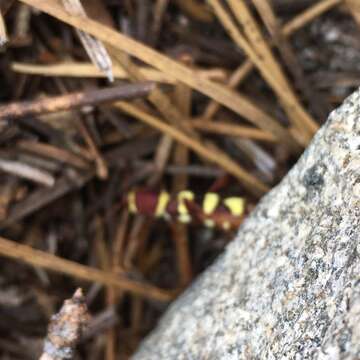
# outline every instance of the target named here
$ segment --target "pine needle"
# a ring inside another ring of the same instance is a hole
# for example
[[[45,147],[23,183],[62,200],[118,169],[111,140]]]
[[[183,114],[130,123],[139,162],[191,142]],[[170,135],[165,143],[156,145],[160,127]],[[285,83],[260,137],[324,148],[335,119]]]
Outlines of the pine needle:
[[[145,283],[141,283],[116,275],[113,273],[96,269],[70,261],[31,247],[0,237],[0,255],[25,263],[38,267],[49,270],[69,275],[73,277],[93,282],[97,282],[106,285],[110,285],[125,291],[129,291],[140,296],[161,301],[169,301],[172,297],[171,293]]]
[[[328,11],[334,7],[342,2],[342,0],[323,0],[319,2],[308,8],[288,22],[282,27],[282,32],[284,37],[289,37],[297,31],[319,16]],[[228,85],[230,88],[234,88],[238,87],[254,68],[253,63],[249,60],[247,60],[235,70],[230,77],[228,81]],[[220,104],[214,101],[211,101],[204,112],[203,116],[209,119],[213,117],[220,108]]]
[[[196,141],[181,131],[165,123],[154,116],[148,114],[135,106],[125,102],[118,102],[114,105],[126,113],[172,137],[174,139],[191,149],[201,156],[212,162],[217,164],[223,168],[228,172],[237,178],[247,187],[249,191],[258,196],[268,191],[269,190],[268,186],[263,183],[258,179],[250,174],[225,154],[218,152],[214,149]]]
[[[293,152],[298,153],[300,147],[289,132],[270,116],[261,110],[247,98],[224,86],[215,83],[206,79],[200,78],[194,71],[183,65],[136,41],[96,21],[86,18],[71,15],[64,10],[60,5],[58,1],[52,0],[47,1],[37,0],[20,0],[23,2],[49,14],[79,29],[99,38],[101,41],[105,42],[118,50],[123,51],[130,55],[134,56],[182,82],[217,101],[242,116],[255,125],[262,129],[270,132]]]
[[[91,63],[87,63],[67,62],[47,65],[26,63],[13,62],[11,65],[11,70],[20,73],[43,76],[57,76],[83,78],[96,78],[107,77],[104,73],[98,69]],[[162,83],[175,84],[177,80],[166,74],[150,67],[138,67],[140,72],[147,80]],[[209,69],[197,69],[195,70],[198,76],[217,81],[224,81],[227,76],[227,72],[220,68],[211,68]],[[115,65],[113,67],[113,76],[117,79],[128,79],[129,77],[126,71],[122,68]]]
[[[234,41],[241,47],[258,69],[280,99],[289,118],[289,119],[306,137],[308,143],[319,126],[311,119],[299,103],[283,73],[280,67],[274,58],[268,46],[263,38],[257,25],[244,3],[240,0],[238,1],[228,0],[230,7],[238,21],[243,27],[248,39],[242,34],[230,16],[221,4],[219,0],[207,0],[213,7],[215,12],[219,19]]]

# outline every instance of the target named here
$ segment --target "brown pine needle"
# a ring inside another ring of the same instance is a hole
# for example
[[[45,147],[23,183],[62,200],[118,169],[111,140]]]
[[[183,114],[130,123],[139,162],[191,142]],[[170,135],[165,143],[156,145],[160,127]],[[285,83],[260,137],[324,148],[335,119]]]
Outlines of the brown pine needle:
[[[282,102],[285,110],[293,123],[302,133],[306,134],[307,141],[310,141],[318,126],[311,118],[301,106],[282,72],[280,67],[274,58],[269,48],[262,37],[257,25],[244,3],[241,1],[228,0],[230,7],[238,21],[244,28],[244,30],[249,39],[248,41],[242,34],[230,16],[221,4],[219,0],[207,0],[211,4],[217,16],[236,44],[241,47],[258,69]]]
[[[325,12],[328,11],[335,6],[341,4],[344,0],[322,0],[315,4],[311,7],[287,23],[283,28],[283,32],[285,36],[290,36],[298,30]]]
[[[304,11],[285,24],[282,28],[282,32],[285,37],[289,37],[297,31],[322,14],[327,11],[340,4],[343,0],[322,0]],[[235,88],[240,85],[243,80],[247,77],[254,68],[253,64],[250,60],[246,60],[245,62],[236,69],[230,77],[228,81],[228,86],[231,88]],[[220,104],[212,100],[207,107],[204,113],[204,117],[208,118],[212,118],[220,108]]]
[[[254,34],[252,40],[254,46],[259,50],[261,50],[260,55],[263,59],[267,59],[266,64],[270,73],[275,74],[280,85],[278,91],[275,85],[278,82],[269,83],[282,101],[284,108],[287,113],[290,120],[292,120],[294,126],[297,126],[307,140],[310,141],[312,137],[319,127],[317,123],[302,105],[291,85],[287,79],[280,66],[273,55],[270,48],[262,36],[260,31],[257,27],[256,21],[253,18],[248,10],[249,17],[243,15],[244,13],[243,8],[247,9],[247,8],[242,0],[237,5],[241,4],[241,6],[233,7],[233,10],[239,21],[246,28],[246,24],[249,24],[249,18],[253,26],[249,28],[249,34]],[[227,0],[231,3],[234,4],[234,0]],[[284,87],[282,92],[280,87]],[[258,40],[262,38],[262,42]],[[253,31],[255,28],[257,31]]]
[[[164,134],[158,145],[154,157],[154,162],[155,170],[151,177],[147,181],[147,186],[153,186],[158,183],[162,176],[165,167],[168,161],[172,147],[173,140],[167,135]],[[180,115],[174,106],[172,106],[170,98],[163,92],[159,89],[154,89],[149,95],[147,99],[162,113],[167,120],[175,126],[180,125],[179,119]],[[145,80],[147,78],[141,73],[140,69],[131,59],[126,53],[118,51],[112,47],[111,51],[114,62],[125,70],[131,80],[135,82]],[[133,241],[132,246],[128,247],[135,249],[135,244],[139,241]],[[141,103],[141,106],[146,107],[146,103]],[[128,254],[132,254],[132,251],[128,250]],[[144,234],[144,239],[148,236]]]
[[[123,51],[153,66],[158,69],[217,101],[242,116],[255,125],[265,130],[270,132],[292,151],[296,153],[301,149],[289,132],[284,128],[273,118],[261,110],[245,97],[223,86],[199,77],[194,71],[183,65],[136,41],[116,31],[93,20],[70,15],[60,6],[58,1],[52,0],[47,1],[39,0],[20,0],[23,2],[55,17],[79,29],[99,38],[101,41],[105,42],[120,51]]]
[[[253,64],[251,61],[247,60],[244,64],[238,67],[231,75],[228,80],[227,85],[231,88],[233,89],[237,87],[247,76],[250,73],[253,68]],[[205,109],[203,113],[203,117],[209,119],[213,117],[219,109],[221,105],[213,100],[211,100],[208,105]]]
[[[97,145],[86,126],[83,119],[79,119],[76,123],[80,133],[82,136],[89,150],[89,152],[92,156],[94,160],[96,167],[96,172],[98,177],[103,180],[108,178],[108,172],[109,174],[108,166],[105,160],[99,150]]]
[[[0,237],[0,255],[34,266],[60,273],[66,274],[76,278],[92,282],[97,282],[106,285],[112,286],[124,291],[128,291],[140,296],[151,299],[161,301],[168,301],[173,298],[173,294],[169,291],[162,290],[146,283],[141,283],[116,275],[112,272],[104,271],[83,265],[77,263],[22,244]]]
[[[16,143],[16,147],[25,151],[56,160],[63,163],[66,163],[77,168],[82,169],[89,170],[89,163],[83,158],[78,155],[73,153],[69,151],[55,146],[50,144],[26,140],[22,140]]]
[[[321,95],[314,91],[308,80],[290,43],[282,32],[280,22],[277,17],[270,1],[271,0],[251,0],[262,19],[272,38],[274,43],[279,50],[280,53],[289,72],[292,74],[295,81],[295,85],[300,89],[305,97],[314,113],[321,118],[325,118],[328,111],[322,105]]]
[[[153,104],[169,123],[171,123],[176,127],[178,127],[190,134],[190,131],[188,127],[184,126],[186,121],[180,112],[173,103],[169,96],[160,89],[156,88],[148,95],[148,100]],[[138,66],[134,64],[126,53],[113,50],[113,58],[115,63],[117,63],[125,69],[132,81],[142,81],[146,80],[140,72]],[[195,136],[197,134],[191,134]]]
[[[358,0],[345,0],[345,4],[346,4],[351,14],[354,18],[358,25],[360,26],[360,4]]]
[[[221,134],[229,136],[238,137],[256,140],[271,142],[277,142],[273,135],[269,133],[259,129],[247,126],[237,125],[233,123],[222,121],[212,121],[204,119],[200,119],[195,121],[191,122],[191,126],[201,131],[214,133],[217,134]]]
[[[189,140],[191,140],[192,144],[196,144],[201,146],[201,140],[196,132],[190,128],[188,117],[183,115],[177,107],[173,103],[167,94],[161,91],[161,89],[156,88],[149,94],[148,99],[172,125],[174,130],[178,129],[179,133],[187,136]],[[130,77],[134,80],[138,80],[139,81],[144,80],[139,72],[138,67],[130,60],[129,56],[121,52],[112,51],[114,62],[118,62],[128,72]],[[207,148],[211,149],[212,153],[217,155],[217,159],[219,159],[219,164],[226,169],[224,164],[231,164],[232,173],[236,176],[234,172],[238,173],[247,174],[244,170],[223,152],[210,142],[207,142]],[[243,177],[239,179],[246,183],[246,179]],[[254,191],[251,186],[250,191],[257,192],[256,190]],[[140,117],[140,120],[145,119]]]
[[[135,106],[125,102],[118,102],[114,105],[126,113],[170,136],[177,141],[191,149],[203,157],[212,162],[217,164],[231,174],[240,180],[248,189],[252,193],[257,196],[261,195],[269,190],[268,186],[263,183],[255,177],[250,174],[234,161],[225,154],[224,153],[220,153],[215,149],[207,146],[193,139],[178,129],[167,124],[154,116],[148,114]]]
[[[213,19],[213,15],[210,10],[206,5],[201,3],[201,1],[195,0],[176,0],[177,3],[180,8],[189,15],[195,19],[199,21],[206,22],[211,22]]]
[[[21,63],[13,62],[11,65],[11,69],[16,72],[33,75],[48,76],[58,76],[82,78],[86,77],[89,78],[99,78],[107,76],[93,65],[94,64],[89,63],[67,62],[47,65],[26,63]],[[171,76],[149,67],[138,67],[140,72],[147,80],[162,83],[175,84],[176,80]],[[220,68],[212,68],[208,69],[196,69],[197,76],[218,81],[225,81],[227,76],[227,72]],[[114,65],[113,68],[113,74],[115,79],[128,79],[129,77],[126,71],[121,67]]]

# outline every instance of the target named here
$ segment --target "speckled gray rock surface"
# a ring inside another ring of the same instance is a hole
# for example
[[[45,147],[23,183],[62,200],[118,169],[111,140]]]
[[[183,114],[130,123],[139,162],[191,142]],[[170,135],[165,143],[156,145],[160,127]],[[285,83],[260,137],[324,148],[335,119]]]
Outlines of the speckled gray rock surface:
[[[360,92],[356,91],[340,108],[331,113],[328,121],[318,133],[297,164],[280,184],[266,196],[241,228],[235,241],[228,246],[224,255],[199,278],[190,289],[171,306],[155,331],[145,340],[133,359],[319,359],[360,359],[360,174]]]

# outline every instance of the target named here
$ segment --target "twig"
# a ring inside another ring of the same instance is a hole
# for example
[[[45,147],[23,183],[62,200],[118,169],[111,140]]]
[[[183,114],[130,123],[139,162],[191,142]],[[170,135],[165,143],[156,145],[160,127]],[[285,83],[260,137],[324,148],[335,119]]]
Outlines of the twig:
[[[57,180],[55,184],[52,188],[42,188],[35,191],[28,196],[22,201],[15,204],[9,209],[8,216],[4,222],[0,222],[0,228],[8,226],[32,213],[64,195],[69,192],[85,184],[92,178],[93,174],[91,173],[87,173],[83,175],[77,176],[76,181],[70,181],[66,175]]]
[[[22,151],[18,151],[17,154],[17,161],[24,163],[30,166],[44,170],[52,174],[59,173],[63,168],[62,164],[52,159],[48,158],[40,157],[34,154],[28,153]]]
[[[107,88],[74,93],[55,97],[44,98],[39,100],[19,102],[6,105],[0,107],[0,120],[11,119],[32,115],[37,115],[65,110],[72,108],[77,108],[88,105],[94,105],[106,102],[123,99],[129,99],[147,96],[149,92],[155,88],[155,83],[146,83],[130,84]]]
[[[224,171],[216,167],[205,166],[201,165],[196,165],[191,165],[184,166],[176,165],[168,165],[165,169],[165,173],[173,175],[184,173],[185,173],[189,176],[200,177],[205,177],[216,178],[224,175]],[[143,162],[143,166],[146,166],[147,162]],[[137,163],[134,164],[137,165]]]
[[[107,164],[105,160],[102,156],[95,142],[82,119],[79,119],[81,120],[76,123],[79,129],[81,134],[85,141],[88,147],[90,152],[94,159],[96,164],[96,172],[97,174],[100,179],[106,179],[108,176],[108,168]]]
[[[92,282],[97,282],[106,285],[113,286],[121,290],[130,292],[146,298],[161,301],[168,301],[172,299],[173,295],[170,291],[166,291],[145,283],[142,283],[128,279],[123,276],[118,276],[111,272],[104,271],[83,265],[77,263],[48,253],[40,250],[34,249],[29,246],[20,244],[10,240],[0,237],[0,255],[28,264],[52,271],[69,275],[73,277]]]
[[[85,32],[78,29],[76,29],[78,35],[87,53],[92,61],[100,71],[104,73],[110,82],[113,82],[114,78],[112,68],[112,62],[110,57],[106,49],[101,41]],[[80,16],[86,18],[87,16],[86,12],[81,3],[80,0],[61,0],[65,8],[71,15],[75,15]]]
[[[55,178],[49,173],[45,171],[23,163],[16,161],[10,160],[0,159],[0,170],[32,181],[49,187],[53,186],[55,182]]]
[[[73,358],[75,348],[81,337],[84,329],[87,325],[90,319],[90,318],[81,288],[77,289],[72,298],[65,301],[60,311],[51,318],[46,339],[45,338],[43,353],[39,360],[64,360]]]
[[[89,169],[89,163],[83,158],[69,151],[49,144],[24,140],[20,140],[22,141],[17,142],[16,147],[25,151],[39,155],[44,157],[53,159],[59,162],[65,163],[80,169],[87,170]]]
[[[24,129],[28,130],[29,129],[34,133],[46,139],[51,143],[58,144],[63,144],[67,141],[66,136],[63,131],[54,127],[48,123],[43,119],[39,119],[35,117],[27,117],[23,118],[18,118],[17,123],[18,126],[21,127],[21,130]]]
[[[94,172],[86,172],[82,174],[75,173],[72,178],[66,175],[57,180],[53,188],[41,188],[35,191],[23,200],[13,205],[9,210],[7,219],[0,223],[0,228],[6,227],[38,210],[64,195],[72,191],[85,185],[94,176]],[[143,155],[147,155],[152,152],[156,144],[156,138],[151,138],[150,141],[147,139],[126,144],[119,147],[107,153],[105,157],[108,163],[121,168],[126,165],[126,161],[140,157]]]

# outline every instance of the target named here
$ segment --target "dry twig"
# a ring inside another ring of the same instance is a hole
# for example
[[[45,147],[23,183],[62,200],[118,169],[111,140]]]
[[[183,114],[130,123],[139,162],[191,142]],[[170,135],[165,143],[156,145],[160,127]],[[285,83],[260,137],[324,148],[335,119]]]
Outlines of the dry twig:
[[[28,101],[13,103],[6,105],[0,107],[0,120],[12,119],[32,115],[41,115],[52,112],[56,112],[73,108],[77,108],[88,105],[94,105],[106,102],[123,99],[129,99],[147,96],[149,92],[155,88],[155,84],[147,82],[145,83],[122,85],[109,88],[99,89],[80,92],[54,97],[44,98],[32,101]]]
[[[129,291],[143,297],[161,301],[168,301],[175,295],[170,292],[160,289],[148,284],[135,281],[128,279],[123,276],[119,276],[111,272],[101,270],[82,265],[72,261],[61,258],[43,251],[34,249],[29,246],[20,244],[0,237],[0,255],[11,258],[38,267],[69,275],[74,277],[93,282],[98,282],[102,284],[109,285],[120,289],[124,291]]]
[[[90,58],[97,68],[105,74],[111,83],[114,79],[112,68],[112,62],[110,57],[107,51],[102,42],[87,33],[80,30],[76,29],[78,35],[86,51]],[[85,11],[80,1],[81,0],[62,0],[65,8],[70,14],[80,16],[86,18],[87,16]]]
[[[66,300],[58,313],[52,316],[50,323],[48,327],[48,332],[44,344],[43,354],[41,355],[40,360],[64,360],[73,358],[75,348],[81,337],[83,331],[89,322],[90,318],[82,291],[79,287],[76,291],[71,299]]]
[[[82,157],[74,153],[69,151],[49,144],[38,142],[24,140],[17,142],[16,147],[25,151],[58,161],[59,162],[65,163],[76,168],[85,170],[89,170],[89,163]]]
[[[10,160],[0,159],[0,170],[4,171],[4,172],[18,176],[46,186],[51,187],[55,184],[55,178],[49,173],[44,170],[39,169],[24,163],[18,161],[14,161]]]

